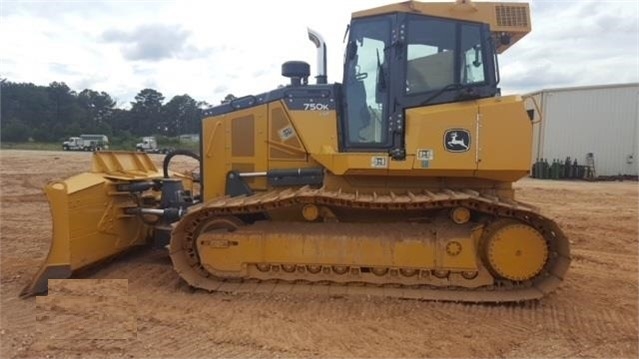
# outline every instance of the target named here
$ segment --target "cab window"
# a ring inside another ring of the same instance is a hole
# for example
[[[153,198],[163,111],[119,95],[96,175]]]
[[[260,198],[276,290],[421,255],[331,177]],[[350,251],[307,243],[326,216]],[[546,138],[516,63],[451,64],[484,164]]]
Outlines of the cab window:
[[[482,47],[480,26],[474,25],[467,25],[465,24],[461,26],[461,55],[462,53],[460,80],[462,84],[468,84],[483,83],[485,80],[485,69],[482,54],[483,54]]]
[[[388,68],[386,61],[390,41],[391,23],[387,18],[361,20],[353,23],[350,30],[350,37],[345,60],[346,61],[344,82],[346,101],[346,126],[344,126],[347,142],[356,147],[376,147],[387,142],[387,124],[384,120],[388,96],[387,92]]]
[[[407,21],[407,32],[405,93],[408,95],[427,92],[441,89],[451,85],[471,85],[485,82],[484,52],[482,48],[481,28],[480,24],[467,23],[424,17],[414,16]]]
[[[456,81],[454,68],[455,62],[455,49],[456,27],[454,22],[427,18],[420,18],[408,20],[407,47],[406,93],[411,94],[440,89]]]

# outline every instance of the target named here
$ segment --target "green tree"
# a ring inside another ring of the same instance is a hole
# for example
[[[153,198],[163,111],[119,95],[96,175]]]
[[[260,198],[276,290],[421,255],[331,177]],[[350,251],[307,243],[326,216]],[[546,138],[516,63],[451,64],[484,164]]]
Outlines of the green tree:
[[[130,135],[133,133],[134,121],[132,120],[132,116],[131,112],[126,110],[120,109],[114,109],[109,119],[110,126],[113,130],[113,136],[120,136],[124,132]]]
[[[84,128],[83,123],[85,116],[84,112],[79,105],[77,99],[77,94],[73,91],[63,82],[52,82],[47,89],[49,95],[49,99],[52,106],[52,117],[48,119],[48,123],[45,124],[44,129],[48,130],[53,138],[58,139],[71,135],[79,135],[66,129]],[[76,126],[72,125],[76,122]]]
[[[2,141],[13,142],[25,142],[30,138],[31,134],[31,129],[24,123],[15,119],[10,119],[5,125],[4,122],[2,128],[0,131],[0,138]]]
[[[162,115],[161,113],[164,96],[156,90],[147,88],[140,91],[135,97],[135,102],[132,102],[131,115],[130,117],[134,124],[131,129],[133,134],[140,136],[156,133],[163,133],[166,131],[162,125]]]
[[[52,82],[46,86],[41,86],[30,83],[16,83],[0,78],[0,131],[2,141],[26,141],[30,137],[37,141],[52,142],[83,133],[99,133],[131,141],[142,135],[156,134],[161,135],[174,135],[199,132],[203,111],[211,107],[208,103],[197,101],[186,94],[173,97],[167,104],[163,105],[164,97],[160,92],[152,89],[144,89],[137,94],[130,110],[116,108],[116,102],[108,93],[87,89],[77,93],[62,82]],[[225,101],[231,101],[235,96],[228,94]]]
[[[78,101],[87,116],[89,129],[93,132],[103,131],[108,128],[108,124],[116,103],[107,92],[98,92],[90,89],[86,89],[78,94]]]
[[[198,102],[193,99],[188,95],[184,95],[174,96],[170,101],[163,106],[163,128],[167,130],[163,134],[170,136],[174,136],[187,133],[193,133],[198,131],[199,127],[199,123],[201,116],[201,111],[198,106]]]
[[[232,94],[227,94],[223,100],[222,99],[221,104],[225,104],[230,102],[238,98]]]
[[[52,120],[53,116],[53,107],[50,101],[47,87],[39,86],[29,83],[14,83],[7,81],[0,82],[1,89],[0,102],[0,118],[4,119],[0,122],[3,128],[9,122],[5,119],[13,119],[22,123],[33,129],[42,128]]]

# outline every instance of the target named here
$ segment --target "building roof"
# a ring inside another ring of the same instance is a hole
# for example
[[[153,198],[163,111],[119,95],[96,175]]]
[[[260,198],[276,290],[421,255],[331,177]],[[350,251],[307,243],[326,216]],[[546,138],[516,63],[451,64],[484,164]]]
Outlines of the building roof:
[[[607,84],[595,85],[581,86],[571,87],[557,88],[553,88],[543,89],[529,93],[523,95],[523,97],[530,97],[540,93],[547,92],[560,92],[564,91],[587,90],[593,90],[611,88],[635,87],[639,87],[639,81],[634,83],[627,83]]]

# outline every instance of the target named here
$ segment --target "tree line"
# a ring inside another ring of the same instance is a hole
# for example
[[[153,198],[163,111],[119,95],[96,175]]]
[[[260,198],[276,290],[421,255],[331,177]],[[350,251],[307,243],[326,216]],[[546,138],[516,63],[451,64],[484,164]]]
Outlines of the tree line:
[[[40,86],[29,83],[19,83],[2,80],[0,84],[0,140],[10,142],[23,142],[32,139],[39,142],[57,142],[69,137],[84,134],[104,134],[117,140],[150,135],[158,135],[171,137],[183,134],[198,133],[204,110],[211,107],[207,102],[195,100],[186,94],[175,96],[167,102],[161,92],[148,88],[141,90],[136,96],[129,109],[117,108],[115,100],[106,92],[86,89],[78,93],[72,90],[63,82],[53,82],[46,86]],[[236,97],[230,94],[222,102],[231,100]]]

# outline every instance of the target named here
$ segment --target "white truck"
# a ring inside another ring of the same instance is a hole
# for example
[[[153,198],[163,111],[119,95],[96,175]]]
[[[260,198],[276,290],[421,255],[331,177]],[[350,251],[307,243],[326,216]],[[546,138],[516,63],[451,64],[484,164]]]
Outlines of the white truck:
[[[108,150],[109,146],[109,141],[107,135],[91,134],[84,134],[77,137],[71,137],[66,141],[64,141],[62,145],[62,149],[66,151],[95,151]]]
[[[156,138],[152,136],[147,136],[142,138],[142,142],[136,144],[136,151],[140,152],[153,153],[166,153],[170,152],[170,149],[164,148],[159,148],[157,144]]]

